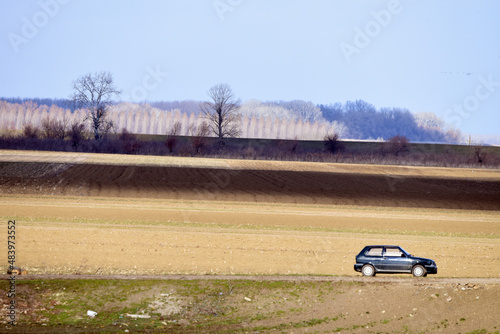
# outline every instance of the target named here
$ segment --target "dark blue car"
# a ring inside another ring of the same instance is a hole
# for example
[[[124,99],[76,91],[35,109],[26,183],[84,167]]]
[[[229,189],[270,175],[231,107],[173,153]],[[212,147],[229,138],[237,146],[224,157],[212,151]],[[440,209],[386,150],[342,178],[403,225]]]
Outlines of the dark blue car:
[[[405,250],[398,246],[384,245],[373,245],[367,246],[356,256],[356,262],[354,266],[354,270],[360,272],[365,276],[374,276],[378,273],[410,273],[417,277],[424,277],[428,274],[437,274],[437,268],[436,264],[433,260],[424,258],[416,257],[406,252]]]

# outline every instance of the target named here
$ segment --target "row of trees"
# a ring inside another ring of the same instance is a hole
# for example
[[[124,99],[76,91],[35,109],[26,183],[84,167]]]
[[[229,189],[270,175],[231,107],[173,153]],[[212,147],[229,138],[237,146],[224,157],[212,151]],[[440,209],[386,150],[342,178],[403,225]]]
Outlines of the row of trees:
[[[147,104],[120,103],[109,107],[107,115],[108,131],[100,134],[104,136],[110,133],[120,133],[122,129],[138,134],[164,135],[171,132],[175,125],[177,125],[177,136],[192,136],[204,124],[208,126],[207,119],[203,113],[185,113],[178,109],[167,111],[154,108]],[[322,140],[326,134],[335,133],[342,135],[342,128],[338,123],[322,121],[311,122],[300,119],[286,118],[277,118],[264,114],[255,114],[250,117],[242,112],[236,124],[240,138],[275,139]],[[27,123],[39,128],[46,119],[63,121],[67,124],[80,120],[88,119],[88,112],[83,109],[78,109],[73,112],[69,109],[64,109],[54,105],[50,107],[44,105],[39,106],[31,102],[20,104],[0,101],[0,122],[4,129],[21,130]],[[213,136],[213,130],[209,128],[207,136]],[[110,130],[109,124],[113,124]]]
[[[163,141],[145,137],[140,137],[124,129],[118,134],[109,135],[105,140],[95,140],[92,133],[85,130],[85,124],[76,122],[71,124],[50,120],[46,120],[39,127],[26,124],[21,134],[10,135],[6,133],[0,134],[0,149],[44,150],[49,151],[71,151],[95,153],[188,156],[219,158],[329,162],[413,165],[452,167],[469,167],[476,166],[499,168],[500,156],[493,150],[479,146],[471,147],[466,152],[453,146],[412,144],[403,136],[396,136],[384,142],[361,143],[340,141],[336,134],[326,136],[323,143],[306,143],[295,140],[258,140],[226,139],[226,146],[221,150],[218,138],[208,136],[210,129],[206,126],[199,127],[188,137],[177,136],[181,123],[177,123]]]
[[[298,101],[285,101],[263,102],[252,100],[242,104],[227,84],[220,84],[213,87],[208,91],[209,101],[198,103],[194,101],[176,102],[158,102],[152,106],[165,107],[180,106],[191,110],[189,129],[193,133],[193,126],[209,129],[207,136],[216,136],[223,147],[225,138],[236,137],[242,135],[253,137],[263,137],[265,129],[274,131],[275,136],[286,138],[303,130],[307,133],[316,130],[316,138],[312,138],[308,135],[295,136],[300,139],[322,139],[317,137],[335,133],[339,137],[354,139],[382,139],[402,135],[413,141],[442,142],[459,142],[461,135],[459,131],[446,129],[444,122],[432,113],[413,114],[408,109],[394,108],[384,108],[377,110],[373,105],[361,100],[318,106],[310,102]],[[136,130],[122,125],[123,114],[115,112],[115,118],[110,115],[117,106],[115,101],[119,99],[121,92],[114,84],[112,75],[108,72],[88,73],[73,82],[73,93],[68,101],[56,100],[58,105],[70,105],[73,114],[77,111],[81,111],[95,140],[100,140],[109,132],[118,131],[123,127],[132,131]],[[156,129],[160,128],[160,113],[153,115],[142,112],[135,117],[142,117],[141,122],[147,123],[146,118],[155,123]],[[163,130],[170,131],[172,124]],[[318,132],[319,127],[323,129],[324,133]],[[192,122],[193,114],[196,121]],[[272,138],[273,134],[266,134]]]

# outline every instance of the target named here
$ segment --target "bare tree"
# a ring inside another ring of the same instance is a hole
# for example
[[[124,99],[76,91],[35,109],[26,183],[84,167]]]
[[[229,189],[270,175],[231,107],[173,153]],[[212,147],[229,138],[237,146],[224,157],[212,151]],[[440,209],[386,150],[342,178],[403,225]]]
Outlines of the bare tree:
[[[320,108],[309,101],[308,102],[300,100],[294,100],[292,101],[285,101],[271,102],[268,104],[279,106],[287,110],[287,117],[292,117],[296,119],[301,119],[304,121],[316,122],[317,121],[324,121],[324,119]]]
[[[166,139],[164,143],[165,145],[168,149],[171,154],[174,150],[177,145],[178,141],[178,138],[180,134],[182,126],[181,122],[177,121],[178,122],[175,122],[170,130],[167,134],[167,135]]]
[[[487,153],[481,145],[477,145],[473,147],[474,153],[476,160],[477,163],[482,164],[486,159]]]
[[[196,154],[201,154],[204,148],[206,147],[207,143],[207,138],[210,133],[210,129],[207,123],[203,122],[200,126],[193,126],[190,128],[191,136],[191,144]]]
[[[432,112],[420,112],[416,114],[415,115],[415,120],[418,126],[421,127],[429,129],[443,129],[445,126],[445,122],[434,113]]]
[[[112,97],[120,95],[121,91],[114,86],[112,74],[108,72],[98,72],[94,74],[89,73],[79,78],[73,82],[73,88],[74,92],[71,99],[76,108],[83,108],[89,111],[88,119],[96,140],[100,139],[113,127],[112,122],[107,120],[107,108],[112,102]]]
[[[86,128],[85,124],[78,120],[74,120],[70,127],[69,134],[70,139],[73,147],[76,151],[85,137],[85,132]]]
[[[38,139],[40,136],[40,131],[39,127],[30,123],[26,123],[23,127],[23,133],[26,138],[33,139]]]
[[[340,141],[339,136],[337,133],[330,133],[324,136],[324,144],[326,149],[333,154],[344,151],[345,147],[343,143]]]
[[[137,154],[141,147],[143,146],[141,141],[137,140],[137,137],[133,134],[129,132],[126,128],[122,128],[121,132],[118,138],[121,143],[122,147],[123,150],[125,154]]]
[[[282,119],[286,118],[289,119],[293,117],[290,110],[286,109],[280,105],[269,103],[263,103],[257,100],[249,100],[242,104],[239,110],[239,115],[246,116],[251,119],[253,117],[259,118],[262,117],[276,119]]]
[[[69,122],[68,118],[64,116],[62,120],[53,119],[49,116],[41,120],[41,130],[44,138],[64,140],[69,134]]]
[[[409,152],[410,152],[410,142],[408,138],[404,136],[398,135],[397,135],[388,139],[388,140],[384,145],[382,149],[384,153],[387,153],[392,154],[396,156],[403,155]]]
[[[212,87],[208,92],[208,94],[212,101],[202,103],[200,107],[208,120],[208,124],[213,133],[219,138],[219,144],[224,145],[224,138],[238,136],[240,132],[239,125],[239,118],[238,110],[240,106],[240,99],[236,100],[230,87],[226,84],[219,84]]]

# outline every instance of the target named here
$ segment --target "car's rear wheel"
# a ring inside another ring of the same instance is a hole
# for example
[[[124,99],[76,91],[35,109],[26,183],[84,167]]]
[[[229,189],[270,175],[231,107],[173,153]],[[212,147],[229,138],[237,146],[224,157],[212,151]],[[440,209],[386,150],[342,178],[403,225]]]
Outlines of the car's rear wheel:
[[[362,274],[365,276],[375,276],[375,270],[373,266],[368,264],[367,264],[362,267]]]
[[[423,266],[419,265],[415,265],[412,270],[413,276],[418,277],[423,277],[427,275],[426,270]]]

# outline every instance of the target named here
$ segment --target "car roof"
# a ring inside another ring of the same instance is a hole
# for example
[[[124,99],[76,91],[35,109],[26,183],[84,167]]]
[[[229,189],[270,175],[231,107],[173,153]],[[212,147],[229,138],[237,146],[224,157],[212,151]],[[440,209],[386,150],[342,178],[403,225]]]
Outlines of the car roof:
[[[366,247],[365,245],[365,249],[367,247],[399,247],[401,246],[393,245],[368,245]]]

